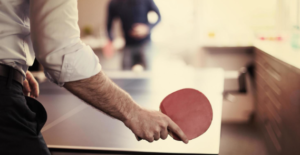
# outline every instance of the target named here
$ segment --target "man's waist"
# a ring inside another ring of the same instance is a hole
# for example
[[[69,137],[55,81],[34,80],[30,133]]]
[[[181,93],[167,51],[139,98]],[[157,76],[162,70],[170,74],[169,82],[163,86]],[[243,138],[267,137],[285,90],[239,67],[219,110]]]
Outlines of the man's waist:
[[[6,65],[2,64],[0,64],[0,76],[5,77],[10,77],[10,75],[12,79],[18,82],[23,85],[24,77],[24,75],[19,71],[11,66]]]
[[[125,39],[126,45],[138,45],[146,42],[150,40],[151,36],[150,38],[150,35],[146,36],[145,38],[141,39],[136,39],[129,36],[125,36]]]
[[[28,70],[28,65],[22,63],[27,63],[20,59],[15,60],[11,59],[7,59],[3,58],[5,59],[0,59],[0,66],[1,64],[4,65],[9,66],[19,71],[23,76],[24,79],[26,75],[26,71]]]

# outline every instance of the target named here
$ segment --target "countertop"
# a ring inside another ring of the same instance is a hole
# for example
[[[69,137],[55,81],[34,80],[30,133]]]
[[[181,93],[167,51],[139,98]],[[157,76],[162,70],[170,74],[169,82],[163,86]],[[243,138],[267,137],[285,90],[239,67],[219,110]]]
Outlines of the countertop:
[[[254,43],[254,47],[255,47],[268,54],[286,63],[299,69],[300,69],[300,49],[293,49],[291,46],[288,42],[280,41],[264,41],[256,40]]]

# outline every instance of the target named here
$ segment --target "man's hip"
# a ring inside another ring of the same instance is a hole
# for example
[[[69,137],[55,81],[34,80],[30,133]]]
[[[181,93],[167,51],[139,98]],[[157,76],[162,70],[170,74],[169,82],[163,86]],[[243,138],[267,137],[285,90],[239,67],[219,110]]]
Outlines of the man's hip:
[[[11,76],[3,77],[5,76],[0,76],[0,154],[11,155],[22,155],[26,154],[35,155],[51,155],[40,132],[47,119],[47,114],[42,104],[32,98],[26,97],[23,95],[22,86],[19,82],[10,79]]]

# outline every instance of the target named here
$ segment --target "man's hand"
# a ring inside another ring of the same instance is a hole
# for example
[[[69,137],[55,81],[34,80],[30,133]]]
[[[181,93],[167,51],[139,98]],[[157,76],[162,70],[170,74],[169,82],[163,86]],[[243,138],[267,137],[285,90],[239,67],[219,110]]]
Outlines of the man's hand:
[[[188,143],[188,140],[186,136],[183,132],[169,117],[158,111],[150,111],[145,109],[141,109],[132,112],[132,115],[128,120],[124,121],[124,124],[131,129],[136,136],[138,140],[143,139],[147,140],[148,142],[152,142],[155,140],[163,139],[163,140],[167,138],[168,134],[169,131],[176,134],[184,143]]]
[[[149,31],[149,26],[145,24],[141,23],[138,23],[134,24],[131,31],[129,32],[131,36],[137,39],[142,39],[146,37],[149,33],[150,29]]]
[[[29,96],[33,98],[37,98],[39,95],[39,85],[37,81],[36,81],[34,77],[31,73],[32,72],[27,71],[26,74],[26,78],[23,83],[23,92],[25,96]]]

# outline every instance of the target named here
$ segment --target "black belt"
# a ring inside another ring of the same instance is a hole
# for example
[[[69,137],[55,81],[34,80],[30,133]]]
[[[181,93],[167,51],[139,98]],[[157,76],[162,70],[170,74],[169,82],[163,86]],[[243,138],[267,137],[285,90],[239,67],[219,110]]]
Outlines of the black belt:
[[[7,77],[9,77],[11,71],[12,73],[13,71],[13,78],[12,76],[13,80],[14,80],[18,82],[23,85],[24,78],[22,73],[19,71],[11,67],[6,65],[0,64],[0,76]]]

